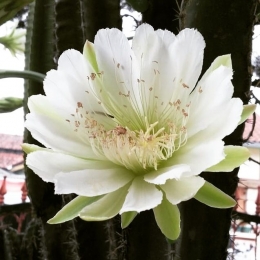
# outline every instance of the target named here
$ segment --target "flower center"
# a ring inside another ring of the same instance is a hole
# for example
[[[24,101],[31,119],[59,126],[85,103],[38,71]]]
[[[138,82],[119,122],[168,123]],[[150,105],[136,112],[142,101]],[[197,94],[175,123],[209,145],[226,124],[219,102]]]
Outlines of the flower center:
[[[187,139],[187,132],[185,126],[187,120],[180,120],[176,123],[169,121],[165,127],[160,127],[159,122],[149,123],[146,117],[145,119],[146,129],[136,130],[132,130],[125,126],[118,126],[108,129],[96,120],[95,115],[96,114],[86,113],[81,105],[77,107],[76,114],[73,115],[75,131],[82,137],[84,136],[84,141],[88,143],[96,154],[102,157],[104,157],[116,164],[121,165],[131,170],[137,174],[145,174],[143,172],[152,168],[157,169],[161,161],[165,161],[172,156],[174,152],[184,145]]]

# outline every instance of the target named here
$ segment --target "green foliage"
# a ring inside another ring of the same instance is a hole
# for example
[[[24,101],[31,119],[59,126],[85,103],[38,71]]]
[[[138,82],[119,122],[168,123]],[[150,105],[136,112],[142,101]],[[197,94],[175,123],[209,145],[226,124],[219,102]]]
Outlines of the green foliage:
[[[23,99],[14,97],[5,97],[7,98],[0,99],[0,113],[4,113],[11,112],[23,106]]]
[[[14,17],[17,13],[19,11],[25,6],[34,1],[35,0],[1,0],[0,5],[0,25],[4,23]]]

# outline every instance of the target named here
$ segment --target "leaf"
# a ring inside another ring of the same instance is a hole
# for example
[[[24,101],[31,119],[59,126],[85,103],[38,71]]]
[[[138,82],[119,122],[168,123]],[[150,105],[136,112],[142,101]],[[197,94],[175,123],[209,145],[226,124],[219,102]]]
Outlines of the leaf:
[[[248,149],[244,147],[238,146],[225,146],[224,149],[224,151],[226,155],[225,159],[220,162],[217,164],[211,167],[204,171],[217,172],[229,172],[233,170],[234,168],[238,167],[245,162],[249,158],[250,154]]]
[[[56,224],[65,222],[71,220],[79,215],[80,211],[86,207],[87,206],[95,202],[103,197],[105,195],[100,195],[102,196],[91,197],[79,196],[74,199],[71,201],[60,210],[54,217],[47,221],[49,222],[46,223],[52,224]]]
[[[211,207],[220,208],[228,208],[232,207],[236,205],[236,201],[228,195],[213,185],[206,181],[204,185],[202,187],[197,193],[194,197],[196,199],[202,203],[207,205]]]
[[[180,233],[180,214],[179,210],[177,206],[172,204],[164,197],[161,204],[156,207],[153,209],[155,218],[158,225],[161,231],[168,239],[172,241],[177,239]]]

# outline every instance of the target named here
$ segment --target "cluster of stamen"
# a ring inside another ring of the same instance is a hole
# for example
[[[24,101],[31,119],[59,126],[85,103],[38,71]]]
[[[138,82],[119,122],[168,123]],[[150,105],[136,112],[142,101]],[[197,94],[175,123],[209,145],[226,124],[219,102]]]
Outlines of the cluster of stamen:
[[[105,156],[108,160],[132,170],[137,173],[143,173],[145,169],[153,168],[156,169],[161,161],[166,160],[171,157],[174,152],[175,151],[186,142],[186,129],[184,125],[176,125],[172,122],[169,122],[166,128],[164,127],[158,128],[158,122],[149,124],[146,118],[146,129],[135,130],[131,130],[128,128],[120,125],[116,126],[112,129],[107,129],[95,119],[95,113],[90,113],[85,111],[80,101],[77,105],[76,113],[72,114],[73,118],[72,120],[66,120],[75,128],[74,130],[83,137],[85,142],[92,147],[93,151],[98,155]]]

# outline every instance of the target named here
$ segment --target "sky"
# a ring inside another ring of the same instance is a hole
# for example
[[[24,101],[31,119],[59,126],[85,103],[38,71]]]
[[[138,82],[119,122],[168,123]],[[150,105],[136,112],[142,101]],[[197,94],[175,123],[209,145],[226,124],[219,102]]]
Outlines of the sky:
[[[10,134],[15,135],[23,135],[24,127],[24,120],[23,109],[21,108],[13,112],[9,113],[0,114],[0,133]],[[0,79],[0,99],[4,97],[18,97],[22,98],[24,93],[23,80],[15,78],[10,78],[8,79]],[[24,66],[24,55],[18,55],[15,57],[7,50],[0,44],[0,70],[8,69],[11,70],[23,70]],[[253,46],[252,59],[260,54],[260,26],[256,27],[253,38]],[[126,19],[123,25],[124,32],[128,32],[128,35],[133,35],[134,28],[131,24],[131,18],[124,18]],[[0,27],[0,36],[4,35],[8,29],[15,24],[12,22],[8,22],[7,24]],[[254,88],[254,94],[260,98],[260,88]],[[257,113],[260,113],[260,108],[258,108]]]

